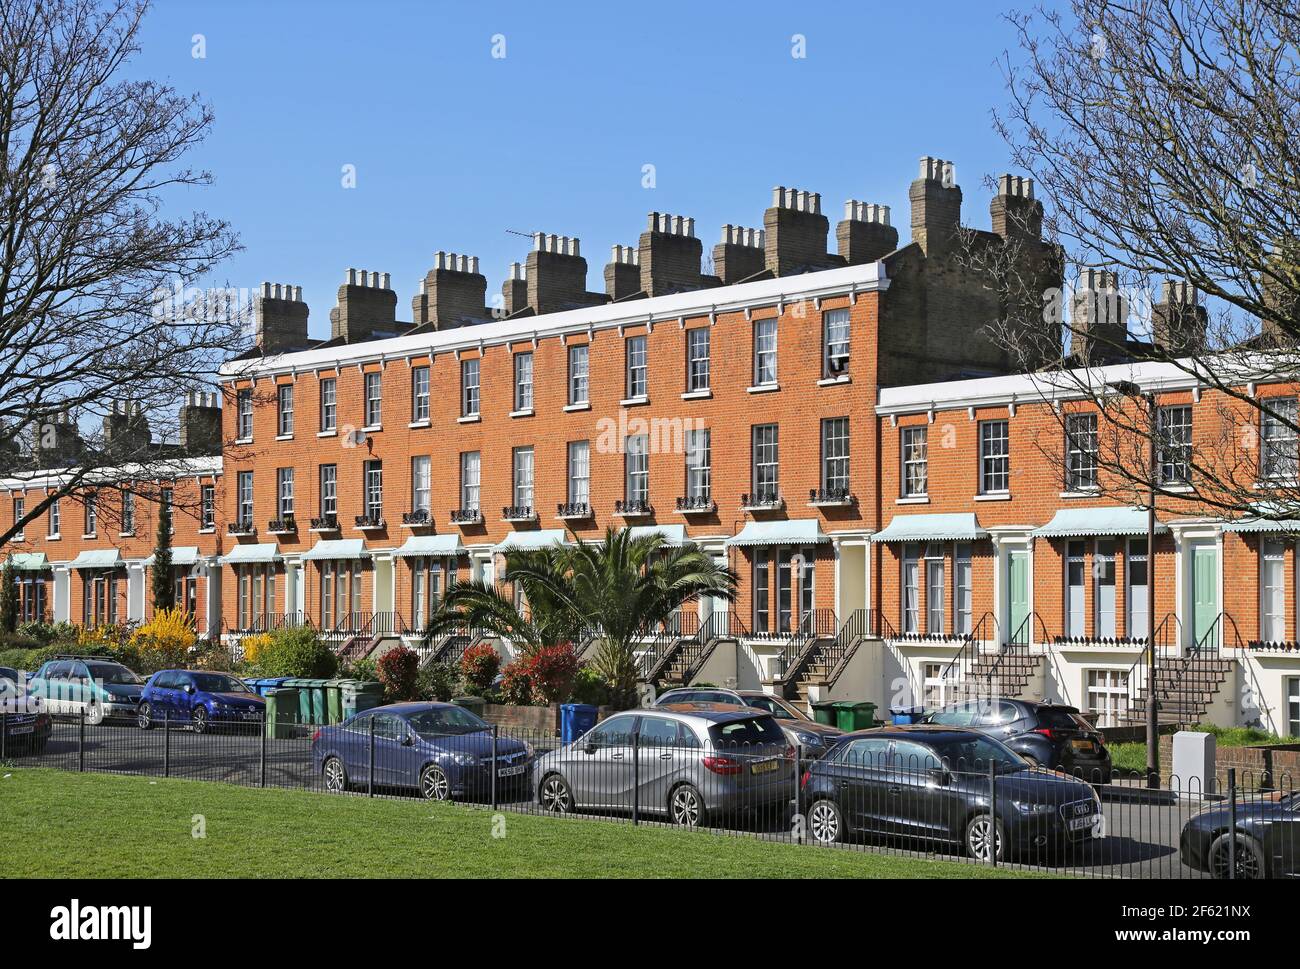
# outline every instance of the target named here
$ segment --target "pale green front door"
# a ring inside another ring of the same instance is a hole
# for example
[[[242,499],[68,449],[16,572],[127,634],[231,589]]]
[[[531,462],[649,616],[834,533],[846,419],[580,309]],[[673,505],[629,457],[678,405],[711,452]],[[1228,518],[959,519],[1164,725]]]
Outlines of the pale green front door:
[[[1008,569],[1008,624],[1004,638],[1008,641],[1028,641],[1029,629],[1025,624],[1029,614],[1030,558],[1028,550],[1013,550],[1009,552]]]
[[[1193,616],[1192,645],[1198,645],[1204,643],[1208,646],[1218,645],[1212,636],[1208,641],[1207,636],[1214,627],[1219,614],[1218,591],[1218,558],[1216,548],[1212,545],[1198,545],[1193,548],[1192,565],[1192,594]]]

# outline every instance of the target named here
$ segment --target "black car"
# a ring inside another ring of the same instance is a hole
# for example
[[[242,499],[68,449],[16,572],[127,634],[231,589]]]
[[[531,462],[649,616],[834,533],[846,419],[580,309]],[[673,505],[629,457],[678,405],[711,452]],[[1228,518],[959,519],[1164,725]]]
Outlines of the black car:
[[[1300,878],[1300,792],[1250,794],[1236,804],[1236,842],[1234,859],[1230,832],[1232,828],[1231,809],[1226,803],[1210,807],[1190,819],[1180,834],[1180,852],[1183,863],[1192,868],[1210,873],[1215,878],[1228,878],[1235,860],[1235,878]]]
[[[924,725],[878,728],[844,735],[825,756],[811,765],[802,778],[801,800],[808,831],[816,842],[828,844],[860,835],[959,847],[977,860],[988,861],[995,850],[998,857],[1065,850],[1088,843],[1102,831],[1101,804],[1090,786],[1071,777],[1035,768],[1003,744],[979,732]],[[992,785],[996,804],[993,816],[988,812]]]
[[[1101,734],[1072,706],[1003,698],[973,700],[951,705],[926,715],[921,722],[943,726],[977,730],[993,737],[1012,749],[1031,764],[1065,771],[1093,784],[1109,784],[1112,778],[1112,763]]]
[[[16,669],[0,666],[0,727],[3,731],[3,749],[5,753],[39,753],[43,751],[52,733],[52,719],[44,711],[38,699],[28,696],[23,688],[24,677]]]

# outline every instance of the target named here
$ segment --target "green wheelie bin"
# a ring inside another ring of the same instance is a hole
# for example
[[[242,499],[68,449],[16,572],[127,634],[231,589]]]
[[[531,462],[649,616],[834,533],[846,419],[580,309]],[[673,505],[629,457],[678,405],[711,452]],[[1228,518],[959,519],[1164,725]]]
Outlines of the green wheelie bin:
[[[343,719],[347,719],[359,712],[382,705],[383,701],[383,687],[381,683],[374,681],[352,681],[345,681],[341,689],[342,709]]]
[[[833,704],[836,716],[836,726],[843,731],[850,732],[874,727],[876,704],[864,701],[839,701]]]
[[[813,712],[813,718],[815,722],[829,726],[836,726],[836,703],[832,701],[823,701],[810,704]]]
[[[288,739],[293,736],[299,720],[299,690],[288,687],[281,687],[268,690],[266,694],[265,722],[266,736],[271,739]]]
[[[344,686],[355,681],[347,679],[330,679],[325,682],[324,686],[327,718],[326,722],[330,724],[337,724],[343,720],[343,694]]]

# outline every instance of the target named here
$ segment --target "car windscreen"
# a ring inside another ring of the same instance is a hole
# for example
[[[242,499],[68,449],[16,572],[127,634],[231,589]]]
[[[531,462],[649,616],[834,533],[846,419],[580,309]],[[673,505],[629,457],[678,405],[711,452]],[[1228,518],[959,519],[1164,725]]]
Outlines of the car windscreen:
[[[433,736],[453,734],[463,734],[488,729],[488,724],[465,709],[455,706],[431,708],[412,715],[407,719],[410,725],[420,736]]]
[[[999,774],[1022,770],[1028,767],[1027,762],[1003,745],[983,736],[970,735],[950,738],[938,737],[924,737],[925,744],[931,747],[949,770],[959,772],[988,773],[991,762]]]
[[[785,745],[785,734],[770,715],[745,719],[731,720],[713,724],[709,728],[709,735],[715,746],[756,745]]]
[[[138,685],[142,683],[141,679],[132,671],[122,666],[115,664],[90,664],[88,668],[91,678],[106,685]]]
[[[777,701],[770,697],[751,697],[746,700],[748,706],[766,711],[779,720],[796,720],[796,716]]]
[[[235,677],[212,673],[193,673],[192,677],[197,690],[209,693],[251,693],[244,683]]]

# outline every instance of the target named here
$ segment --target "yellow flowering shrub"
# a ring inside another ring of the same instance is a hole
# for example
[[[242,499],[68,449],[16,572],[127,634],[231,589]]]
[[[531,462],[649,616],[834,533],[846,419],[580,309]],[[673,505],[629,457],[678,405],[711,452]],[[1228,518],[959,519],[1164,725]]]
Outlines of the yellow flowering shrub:
[[[198,645],[193,616],[182,609],[176,608],[157,611],[149,622],[138,628],[131,636],[130,646],[139,658],[139,673],[151,673],[158,670],[186,666],[191,651]]]
[[[244,662],[250,666],[256,667],[265,650],[273,642],[270,633],[259,633],[242,638],[240,645],[242,646]]]

